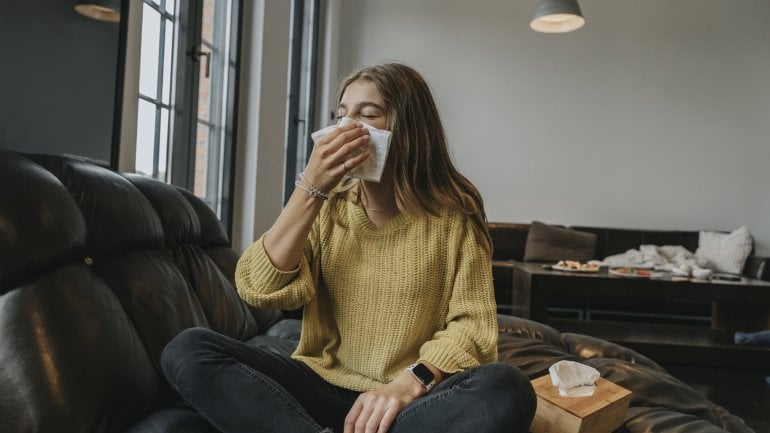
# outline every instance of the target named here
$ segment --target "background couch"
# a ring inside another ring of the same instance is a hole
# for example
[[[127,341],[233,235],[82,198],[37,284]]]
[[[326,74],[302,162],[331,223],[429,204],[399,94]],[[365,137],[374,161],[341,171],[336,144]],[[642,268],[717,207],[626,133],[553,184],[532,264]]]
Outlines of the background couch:
[[[57,432],[216,432],[209,424],[184,406],[168,387],[158,366],[161,350],[175,334],[188,327],[201,326],[284,353],[290,353],[296,345],[300,323],[295,319],[283,319],[280,310],[250,308],[240,300],[231,282],[237,257],[213,213],[189,192],[137,175],[122,175],[88,163],[52,156],[19,154],[0,150],[0,397],[0,424],[4,433]],[[670,375],[651,360],[618,345],[580,334],[565,334],[533,321],[500,315],[500,360],[517,365],[532,378],[545,374],[552,363],[564,359],[584,362],[597,368],[604,376],[634,392],[622,432],[752,432],[742,421]]]
[[[530,228],[530,223],[491,222],[488,224],[494,247],[493,257],[494,263],[493,270],[496,296],[500,313],[510,312],[513,289],[513,262],[521,262],[525,260],[527,241]],[[591,258],[601,260],[608,256],[623,253],[630,249],[638,249],[642,244],[663,245],[680,245],[692,252],[697,251],[700,231],[661,230],[642,230],[580,226],[567,227],[580,232],[593,233],[596,237],[595,248]],[[600,298],[591,299],[589,307],[586,299],[565,297],[556,306],[555,310],[585,315],[587,308],[611,312],[629,312],[642,315],[649,312],[656,316],[669,315],[673,321],[678,317],[701,317],[705,318],[711,314],[711,303],[678,302],[674,300],[666,303],[631,300]],[[742,274],[747,277],[770,281],[770,258],[759,257],[752,254],[747,258]]]

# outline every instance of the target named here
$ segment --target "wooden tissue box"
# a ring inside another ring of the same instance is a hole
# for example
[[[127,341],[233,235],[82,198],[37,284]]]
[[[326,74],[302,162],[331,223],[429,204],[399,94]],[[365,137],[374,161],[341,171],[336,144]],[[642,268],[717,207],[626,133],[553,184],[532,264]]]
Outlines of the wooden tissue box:
[[[561,397],[557,387],[553,386],[550,375],[546,375],[532,381],[533,387],[537,396],[537,409],[530,429],[531,433],[611,433],[622,425],[631,397],[630,391],[603,378],[598,378],[593,396],[584,397]]]

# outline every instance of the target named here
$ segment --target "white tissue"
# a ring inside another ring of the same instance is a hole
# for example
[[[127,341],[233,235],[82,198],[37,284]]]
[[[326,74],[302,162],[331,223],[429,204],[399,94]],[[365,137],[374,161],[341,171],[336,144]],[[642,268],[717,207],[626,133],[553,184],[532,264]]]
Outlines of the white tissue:
[[[595,383],[600,376],[599,371],[592,367],[577,362],[564,360],[552,365],[549,369],[551,379],[553,386],[558,387],[560,396],[567,397],[573,397],[592,396],[595,389]]]
[[[379,182],[385,165],[389,149],[392,134],[391,131],[377,129],[363,122],[364,127],[369,130],[370,139],[368,144],[369,150],[369,156],[363,163],[356,167],[347,174],[348,176],[370,181]],[[356,121],[347,117],[343,117],[336,125],[332,125],[312,133],[311,136],[314,142],[325,135],[331,132],[338,127],[347,125]]]

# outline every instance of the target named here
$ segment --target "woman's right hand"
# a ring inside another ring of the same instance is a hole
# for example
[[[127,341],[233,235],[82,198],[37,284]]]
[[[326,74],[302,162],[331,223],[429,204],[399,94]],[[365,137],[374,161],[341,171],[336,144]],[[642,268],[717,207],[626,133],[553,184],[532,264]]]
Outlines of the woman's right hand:
[[[364,162],[369,156],[369,151],[366,145],[370,138],[368,130],[361,123],[357,123],[339,127],[328,134],[318,139],[314,146],[308,163],[304,171],[305,178],[320,191],[329,192],[339,183],[346,173]]]
[[[309,161],[305,169],[305,179],[317,190],[328,194],[341,180],[346,172],[361,164],[369,155],[368,148],[364,146],[369,142],[369,134],[362,124],[358,123],[337,128],[317,141],[313,148]],[[297,187],[271,228],[264,236],[263,241],[264,249],[273,265],[280,270],[287,272],[296,269],[300,260],[314,220],[322,206],[322,200]]]

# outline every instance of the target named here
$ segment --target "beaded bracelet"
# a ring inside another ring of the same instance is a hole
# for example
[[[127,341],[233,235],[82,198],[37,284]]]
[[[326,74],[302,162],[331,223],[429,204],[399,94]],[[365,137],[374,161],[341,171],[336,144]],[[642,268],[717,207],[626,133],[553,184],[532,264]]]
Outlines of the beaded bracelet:
[[[320,198],[323,200],[328,200],[328,193],[325,193],[317,189],[313,184],[306,180],[304,176],[304,172],[299,173],[299,179],[295,183],[296,186],[302,189],[307,192],[311,197],[316,198]]]

